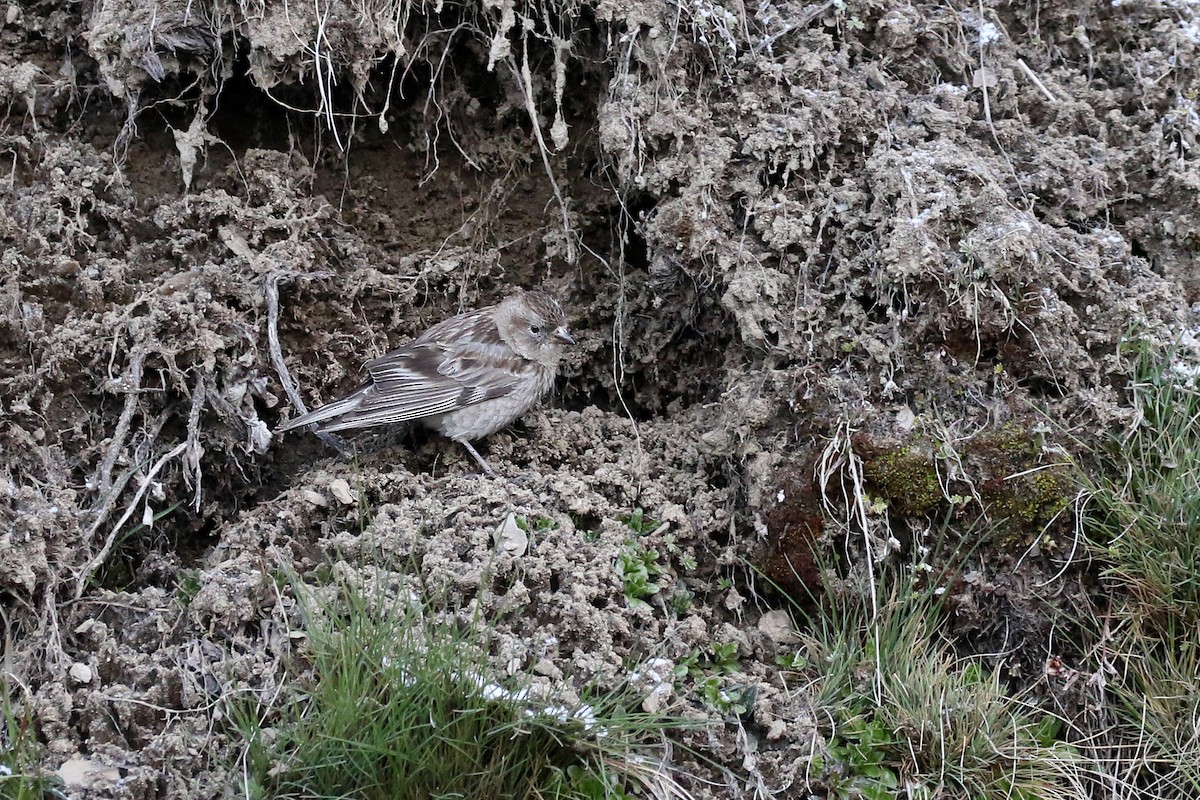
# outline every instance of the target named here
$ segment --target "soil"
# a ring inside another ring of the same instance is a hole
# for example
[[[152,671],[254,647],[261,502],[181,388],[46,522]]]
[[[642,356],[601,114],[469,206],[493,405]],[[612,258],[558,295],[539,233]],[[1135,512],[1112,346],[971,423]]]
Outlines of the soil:
[[[213,798],[233,792],[232,756],[241,745],[224,716],[223,697],[287,687],[303,621],[282,574],[410,572],[432,591],[485,615],[495,629],[495,663],[571,685],[624,681],[636,664],[669,669],[716,643],[737,643],[736,684],[755,688],[757,701],[741,718],[708,708],[684,685],[647,693],[648,708],[680,704],[711,724],[692,744],[721,766],[691,764],[696,797],[799,796],[821,726],[775,660],[789,646],[776,613],[790,606],[768,583],[821,592],[813,548],[840,554],[853,577],[869,546],[911,548],[948,513],[960,538],[989,530],[954,583],[956,646],[1053,695],[1048,659],[1072,661],[1071,622],[1091,607],[1093,577],[1064,509],[1075,493],[1063,455],[1131,421],[1123,340],[1144,336],[1197,361],[1200,131],[1196,94],[1200,19],[1194,2],[899,3],[588,3],[562,6],[359,4],[243,4],[97,0],[9,4],[0,45],[0,594],[9,686],[20,687],[44,746],[44,765],[91,798]],[[500,478],[480,477],[461,448],[422,432],[364,434],[349,461],[306,433],[270,436],[280,420],[357,386],[361,365],[451,314],[495,301],[516,285],[557,295],[579,342],[545,407],[481,445]],[[631,604],[615,563],[630,540],[659,552],[658,596]],[[495,547],[493,536],[509,517],[539,522],[525,553]],[[635,508],[659,524],[632,529]]]

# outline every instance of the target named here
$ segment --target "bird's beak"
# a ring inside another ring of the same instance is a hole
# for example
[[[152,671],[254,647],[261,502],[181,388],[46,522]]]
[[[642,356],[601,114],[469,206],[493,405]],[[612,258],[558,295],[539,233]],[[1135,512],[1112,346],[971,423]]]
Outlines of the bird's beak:
[[[565,326],[559,326],[553,333],[553,337],[563,343],[572,345],[575,344],[575,340]]]

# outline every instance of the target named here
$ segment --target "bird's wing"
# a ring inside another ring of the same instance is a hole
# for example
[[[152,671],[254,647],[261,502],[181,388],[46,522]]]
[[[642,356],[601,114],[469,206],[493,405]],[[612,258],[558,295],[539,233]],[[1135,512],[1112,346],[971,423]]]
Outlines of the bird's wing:
[[[504,345],[489,343],[453,343],[430,341],[416,341],[366,364],[372,383],[361,390],[358,404],[321,429],[328,432],[415,420],[452,411],[470,405],[509,394],[523,378],[523,369],[527,366]]]

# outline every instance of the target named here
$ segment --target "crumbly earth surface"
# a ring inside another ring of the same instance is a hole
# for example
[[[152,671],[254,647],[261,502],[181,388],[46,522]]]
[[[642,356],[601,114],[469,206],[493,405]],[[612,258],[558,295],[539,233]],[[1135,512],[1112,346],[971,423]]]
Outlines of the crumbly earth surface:
[[[820,576],[804,554],[814,540],[841,554],[852,586],[865,547],[910,549],[956,503],[991,532],[953,588],[955,643],[966,653],[988,653],[1018,683],[1056,692],[1046,659],[1070,659],[1070,621],[1088,612],[1091,577],[1063,508],[1074,492],[1061,466],[1074,443],[1126,425],[1129,365],[1118,347],[1130,334],[1195,350],[1200,236],[1200,9],[1188,0],[962,4],[890,2],[720,4],[588,0],[580,5],[331,3],[323,3],[38,2],[7,5],[0,43],[0,586],[7,684],[31,709],[49,769],[91,798],[206,798],[237,794],[225,697],[287,689],[303,635],[296,600],[281,575],[405,573],[491,623],[498,671],[534,673],[568,693],[585,681],[619,683],[734,643],[738,667],[724,680],[757,698],[740,717],[706,706],[686,680],[646,683],[646,708],[682,708],[709,723],[689,743],[709,759],[681,779],[697,797],[799,796],[823,732],[802,691],[775,663],[793,640],[772,611],[788,606],[762,579],[820,590]],[[428,434],[365,434],[348,460],[303,432],[272,439],[278,421],[356,386],[362,364],[452,313],[496,301],[510,286],[539,287],[560,297],[579,343],[546,407],[481,445],[501,479],[481,477],[462,449]],[[632,603],[617,564],[630,547],[657,552],[656,594]],[[517,518],[530,529],[527,547],[504,538]]]

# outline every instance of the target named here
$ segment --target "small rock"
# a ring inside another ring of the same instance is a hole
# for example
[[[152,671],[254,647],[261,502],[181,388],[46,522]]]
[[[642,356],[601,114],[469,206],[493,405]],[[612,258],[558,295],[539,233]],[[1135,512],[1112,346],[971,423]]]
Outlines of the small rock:
[[[563,674],[561,669],[550,658],[542,658],[533,666],[533,673],[554,679],[561,679]]]
[[[766,737],[769,741],[775,741],[781,738],[786,731],[787,727],[786,723],[779,719],[775,719],[769,725]]]
[[[328,488],[336,500],[345,505],[352,505],[356,503],[356,498],[348,482],[342,478],[337,478],[330,482]]]
[[[740,614],[744,606],[744,597],[739,593],[735,587],[731,587],[727,593],[723,603],[726,608],[736,614]]]
[[[493,533],[493,539],[497,548],[515,557],[523,556],[527,551],[529,542],[527,533],[518,525],[514,514],[509,512]]]
[[[69,676],[74,683],[82,685],[91,683],[93,676],[91,668],[86,664],[78,662],[71,665],[69,672]]]
[[[654,687],[642,701],[642,709],[647,713],[654,714],[659,712],[670,698],[673,692],[673,686],[669,683],[661,683]]]
[[[322,494],[312,489],[304,489],[301,493],[303,499],[312,505],[319,507],[325,507],[329,504],[327,498]]]
[[[758,629],[776,644],[793,644],[800,640],[794,627],[790,615],[784,610],[773,610],[763,614],[758,623]]]
[[[90,789],[106,785],[114,785],[120,781],[120,772],[115,768],[106,766],[98,762],[82,758],[72,758],[62,764],[56,773],[66,787],[73,789]]]

